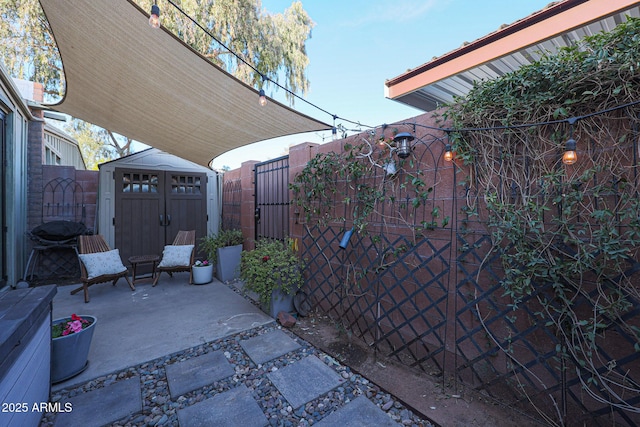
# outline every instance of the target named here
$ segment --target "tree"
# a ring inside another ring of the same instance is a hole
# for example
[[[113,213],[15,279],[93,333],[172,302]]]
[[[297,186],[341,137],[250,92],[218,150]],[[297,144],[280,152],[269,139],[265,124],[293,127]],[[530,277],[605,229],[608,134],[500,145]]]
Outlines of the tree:
[[[181,2],[181,9],[203,26],[216,39],[212,38],[177,9],[167,4],[161,12],[162,25],[180,37],[187,43],[214,63],[220,66],[248,84],[258,88],[270,81],[277,82],[292,92],[306,93],[309,87],[305,72],[309,61],[306,52],[306,40],[311,37],[311,30],[314,24],[299,1],[295,1],[283,14],[271,14],[260,9],[261,4],[260,0],[192,0]],[[139,0],[137,4],[149,11],[153,1]],[[285,82],[280,82],[281,72],[284,76]],[[286,94],[292,104],[295,99]],[[235,55],[231,53],[223,45],[227,46]]]
[[[97,165],[104,162],[131,154],[133,140],[78,119],[74,119],[66,125],[65,129],[72,137],[78,141],[87,169],[92,170],[97,170]]]
[[[192,47],[210,60],[246,83],[255,87],[267,89],[272,80],[291,92],[305,94],[310,86],[305,72],[309,61],[306,52],[306,42],[310,37],[313,23],[299,1],[295,1],[283,14],[273,14],[261,9],[261,0],[181,0],[179,8],[205,28],[206,32],[167,2],[160,2],[162,24]],[[45,89],[45,101],[54,101],[63,95],[65,82],[60,57],[47,21],[37,0],[0,0],[0,57],[11,76],[42,83]],[[106,131],[109,137],[97,136],[94,140],[106,142],[119,156],[130,151],[131,141],[122,141],[120,137]],[[151,0],[135,0],[145,10],[150,10],[152,4]],[[288,101],[293,104],[294,98],[287,92]],[[230,53],[221,43],[227,46],[234,54]],[[90,131],[83,127],[83,132]]]
[[[37,0],[0,0],[0,57],[12,77],[39,82],[44,85],[45,99],[51,101],[62,96],[64,90],[64,78],[60,58],[48,23]]]

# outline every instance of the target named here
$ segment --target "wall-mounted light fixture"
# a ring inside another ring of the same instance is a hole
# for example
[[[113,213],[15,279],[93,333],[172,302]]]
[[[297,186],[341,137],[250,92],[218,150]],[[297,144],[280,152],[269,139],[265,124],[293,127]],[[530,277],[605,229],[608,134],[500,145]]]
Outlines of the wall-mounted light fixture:
[[[149,24],[152,28],[156,29],[160,27],[160,20],[159,16],[160,14],[160,10],[157,4],[153,4],[151,10],[149,20]]]
[[[407,132],[402,132],[404,133],[399,133],[394,137],[395,149],[398,157],[402,159],[407,158],[411,153],[412,147],[411,143],[414,139],[413,135]]]

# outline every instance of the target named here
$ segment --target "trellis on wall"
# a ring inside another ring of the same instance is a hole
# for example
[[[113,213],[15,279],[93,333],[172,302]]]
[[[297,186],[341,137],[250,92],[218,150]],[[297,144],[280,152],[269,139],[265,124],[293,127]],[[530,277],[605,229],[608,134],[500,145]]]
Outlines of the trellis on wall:
[[[342,153],[327,153],[309,163],[310,170],[322,187],[297,179],[297,193],[306,195],[308,209],[303,216],[305,235],[302,241],[302,255],[308,270],[305,290],[320,308],[382,354],[429,372],[453,372],[456,379],[506,403],[532,413],[533,402],[538,416],[551,424],[637,424],[640,395],[634,392],[640,382],[637,372],[640,361],[637,335],[613,319],[596,340],[595,372],[615,380],[608,388],[581,370],[583,362],[569,354],[559,332],[544,319],[542,303],[553,287],[552,283],[539,282],[515,304],[502,285],[505,273],[482,202],[467,176],[473,176],[465,166],[446,164],[440,160],[445,136],[422,134],[409,158],[396,160],[391,152],[374,148],[375,139],[362,143],[362,136],[347,139]],[[627,152],[631,171],[637,168],[638,130],[631,124],[622,127],[629,132]],[[631,306],[623,315],[624,324],[640,327],[640,309],[636,295],[627,295]],[[587,310],[601,293],[593,286],[575,297],[576,310]],[[624,274],[626,280],[633,280],[640,268],[637,259],[628,258]],[[352,226],[356,230],[344,250],[339,244]],[[627,186],[626,193],[611,196],[620,199],[638,196]],[[394,159],[395,172],[389,173],[385,159]],[[419,197],[425,188],[429,189],[427,199]],[[359,162],[364,165],[362,171],[352,165]],[[517,189],[508,188],[517,197]]]
[[[238,178],[238,180],[224,180],[222,192],[223,192],[222,199],[222,229],[226,230],[239,229],[240,227],[242,190],[241,182]]]

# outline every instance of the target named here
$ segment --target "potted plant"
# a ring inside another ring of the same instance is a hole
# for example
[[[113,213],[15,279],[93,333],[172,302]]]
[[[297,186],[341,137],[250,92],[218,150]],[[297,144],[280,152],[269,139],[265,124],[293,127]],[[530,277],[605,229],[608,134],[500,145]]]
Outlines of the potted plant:
[[[239,268],[244,238],[240,229],[231,229],[229,230],[221,230],[216,234],[212,234],[202,238],[200,244],[200,249],[206,253],[208,258],[216,267],[216,275],[220,281],[224,282],[235,279],[239,277]]]
[[[83,372],[88,366],[88,355],[97,319],[93,316],[72,314],[71,317],[57,319],[52,322],[52,364],[51,380],[54,384],[71,378]]]
[[[295,250],[296,244],[295,240],[289,239],[285,242],[265,239],[257,242],[254,251],[246,251],[242,253],[240,277],[244,280],[245,289],[257,293],[263,310],[275,318],[280,311],[294,312],[293,297],[303,283],[302,266]]]
[[[213,264],[207,260],[197,260],[192,267],[192,280],[193,284],[197,285],[210,283],[213,279]]]

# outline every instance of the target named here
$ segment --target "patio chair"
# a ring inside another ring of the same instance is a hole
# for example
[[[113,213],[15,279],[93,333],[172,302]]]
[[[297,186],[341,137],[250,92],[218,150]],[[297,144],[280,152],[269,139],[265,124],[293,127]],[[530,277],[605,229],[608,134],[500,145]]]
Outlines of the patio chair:
[[[135,291],[134,286],[128,277],[128,271],[122,262],[118,249],[111,250],[102,235],[80,235],[78,238],[78,248],[80,263],[82,286],[70,292],[72,295],[84,289],[84,295],[85,303],[89,302],[89,297],[88,288],[95,284],[111,281],[114,286],[121,277],[124,277],[131,289]]]
[[[176,236],[172,244],[165,246],[163,253],[162,259],[158,265],[157,270],[158,272],[155,278],[152,286],[156,286],[160,277],[162,272],[166,272],[172,277],[174,272],[189,272],[189,284],[193,281],[191,268],[194,262],[195,250],[195,230],[185,231],[180,230]]]

